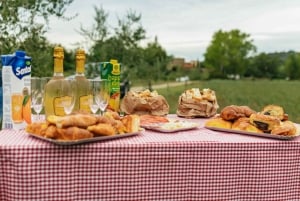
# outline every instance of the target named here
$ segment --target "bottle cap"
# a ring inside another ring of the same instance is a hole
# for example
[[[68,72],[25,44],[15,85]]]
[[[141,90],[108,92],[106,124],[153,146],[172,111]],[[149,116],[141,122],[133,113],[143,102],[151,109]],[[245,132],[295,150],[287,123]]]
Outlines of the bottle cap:
[[[85,68],[84,66],[86,57],[85,56],[85,51],[82,49],[77,49],[76,54],[76,72],[79,73],[84,73]]]
[[[119,63],[117,62],[119,61],[115,59],[111,59],[110,62],[110,63],[115,64]]]
[[[76,54],[76,59],[79,60],[84,60],[85,58],[85,51],[82,49],[77,49]]]
[[[64,58],[64,51],[62,47],[58,46],[57,46],[55,47],[54,48],[54,52],[53,56],[57,58]]]
[[[18,49],[15,53],[16,56],[21,57],[25,57],[26,54],[25,51],[19,50]]]

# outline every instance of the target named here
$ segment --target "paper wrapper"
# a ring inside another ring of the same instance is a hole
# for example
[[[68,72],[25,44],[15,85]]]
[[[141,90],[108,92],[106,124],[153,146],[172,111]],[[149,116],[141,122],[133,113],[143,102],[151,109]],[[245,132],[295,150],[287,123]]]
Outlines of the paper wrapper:
[[[166,100],[163,96],[159,95],[158,95],[156,91],[152,92],[148,91],[150,90],[146,90],[144,91],[138,92],[130,91],[126,94],[122,101],[120,106],[121,110],[127,114],[139,114],[137,115],[149,114],[159,116],[167,115],[169,112],[169,106]]]
[[[201,91],[198,89],[189,89],[191,90],[187,90],[183,93],[181,95],[178,100],[177,115],[181,117],[191,118],[202,117],[211,117],[215,115],[219,106],[217,102],[216,96],[214,91],[209,89],[203,89],[205,90]]]

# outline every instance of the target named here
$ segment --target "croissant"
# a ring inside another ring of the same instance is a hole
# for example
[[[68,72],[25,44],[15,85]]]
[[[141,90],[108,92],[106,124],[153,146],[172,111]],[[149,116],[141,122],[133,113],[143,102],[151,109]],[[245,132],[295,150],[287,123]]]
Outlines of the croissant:
[[[227,106],[221,111],[220,116],[222,118],[225,120],[229,120],[230,121],[235,120],[242,117],[250,117],[251,114],[256,113],[256,112],[247,106],[243,106],[232,105],[228,106]]]
[[[43,136],[44,136],[46,131],[48,127],[49,126],[47,122],[34,122],[32,123],[27,125],[26,130],[27,132],[38,135]]]
[[[94,116],[89,114],[73,114],[75,115],[66,116],[62,118],[59,118],[57,122],[56,121],[56,126],[59,128],[63,128],[67,127],[74,126],[82,128],[86,128],[89,126],[96,124],[97,120],[98,119]]]
[[[57,128],[59,135],[57,139],[62,140],[72,141],[77,140],[91,138],[93,137],[93,134],[87,130],[85,129],[80,128],[72,126],[73,127],[63,128]]]
[[[90,126],[87,127],[87,130],[95,134],[96,135],[106,135],[108,136],[117,134],[116,133],[116,131],[112,125],[107,123],[98,123],[98,124]]]
[[[44,137],[55,139],[58,138],[59,134],[57,130],[56,126],[52,125],[49,125],[49,128],[48,126],[45,132]]]

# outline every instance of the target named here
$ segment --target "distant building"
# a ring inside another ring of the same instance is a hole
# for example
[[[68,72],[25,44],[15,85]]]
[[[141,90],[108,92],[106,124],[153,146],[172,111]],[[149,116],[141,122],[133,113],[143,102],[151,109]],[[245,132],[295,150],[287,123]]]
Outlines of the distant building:
[[[169,68],[167,69],[171,69],[175,68],[180,67],[180,68],[184,66],[185,60],[184,58],[173,58],[173,60],[169,63],[167,67]]]
[[[199,61],[193,60],[189,62],[185,62],[185,59],[183,58],[174,58],[168,65],[168,69],[179,68],[191,69],[197,67],[199,65]]]

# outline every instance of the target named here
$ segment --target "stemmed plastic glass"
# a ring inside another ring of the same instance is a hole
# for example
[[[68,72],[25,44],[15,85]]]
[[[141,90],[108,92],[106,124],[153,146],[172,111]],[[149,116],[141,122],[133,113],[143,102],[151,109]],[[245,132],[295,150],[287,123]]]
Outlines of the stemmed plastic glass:
[[[62,105],[64,109],[64,111],[66,115],[70,115],[72,112],[75,104],[76,96],[76,92],[77,92],[76,88],[76,84],[73,79],[66,79],[65,81],[61,83],[62,93],[63,98]]]
[[[96,115],[98,110],[99,110],[99,106],[97,102],[97,95],[99,92],[99,84],[100,86],[99,80],[91,79],[89,80],[90,88],[89,105],[91,112],[95,115]]]
[[[110,97],[110,84],[109,80],[103,79],[101,80],[99,80],[99,86],[97,95],[96,100],[101,112],[101,116],[104,113],[109,103]]]
[[[44,87],[47,81],[47,80],[42,78],[36,77],[32,77],[31,80],[31,106],[36,114],[37,114],[37,117],[33,120],[40,120],[40,114],[43,108],[44,96]]]

